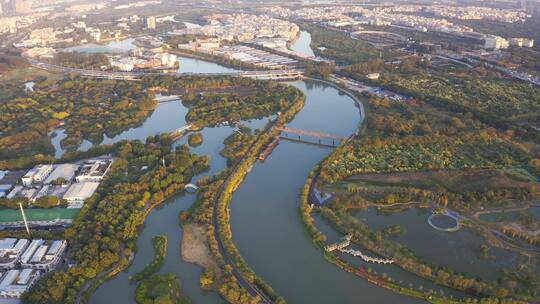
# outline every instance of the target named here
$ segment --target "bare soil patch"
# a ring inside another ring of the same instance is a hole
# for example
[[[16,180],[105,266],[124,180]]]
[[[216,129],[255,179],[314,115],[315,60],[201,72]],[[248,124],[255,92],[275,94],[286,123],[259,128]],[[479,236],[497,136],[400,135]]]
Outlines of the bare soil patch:
[[[202,266],[206,269],[210,269],[216,272],[219,271],[215,261],[213,259],[209,248],[206,241],[206,231],[203,225],[191,224],[192,223],[183,225],[183,231],[184,235],[182,240],[181,251],[182,257],[184,261]]]

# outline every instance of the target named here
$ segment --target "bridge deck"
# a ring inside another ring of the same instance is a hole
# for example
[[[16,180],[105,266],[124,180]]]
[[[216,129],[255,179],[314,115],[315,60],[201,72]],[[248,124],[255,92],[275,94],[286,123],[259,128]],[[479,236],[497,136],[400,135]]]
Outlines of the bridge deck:
[[[302,136],[309,136],[324,139],[333,139],[342,140],[345,138],[340,136],[331,134],[327,134],[319,132],[312,131],[308,131],[296,129],[285,127],[276,127],[276,130],[283,132],[294,134]]]

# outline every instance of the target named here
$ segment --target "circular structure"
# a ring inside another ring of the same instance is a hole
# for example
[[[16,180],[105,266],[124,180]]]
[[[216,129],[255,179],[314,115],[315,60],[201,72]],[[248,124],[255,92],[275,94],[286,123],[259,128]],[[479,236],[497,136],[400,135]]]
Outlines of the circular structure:
[[[450,215],[446,213],[432,213],[428,218],[427,223],[433,228],[439,231],[448,232],[453,232],[459,230],[461,226],[459,219]]]
[[[377,31],[358,31],[351,33],[351,38],[364,41],[376,46],[389,46],[405,42],[407,40],[404,36],[397,34],[389,32]]]

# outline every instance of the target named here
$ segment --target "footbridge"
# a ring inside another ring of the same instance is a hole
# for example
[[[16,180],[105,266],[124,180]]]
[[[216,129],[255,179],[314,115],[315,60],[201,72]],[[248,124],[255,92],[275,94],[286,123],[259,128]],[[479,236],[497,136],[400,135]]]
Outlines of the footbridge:
[[[194,192],[198,190],[200,188],[194,184],[190,183],[184,186],[184,189],[189,192]]]
[[[394,263],[394,259],[388,259],[371,257],[362,253],[361,251],[352,249],[339,249],[340,252],[346,253],[356,257],[359,257],[366,262],[374,263],[379,264],[390,264]]]
[[[188,124],[169,133],[170,136],[173,141],[175,141],[179,139],[183,136],[184,136],[187,131],[189,131],[192,126],[193,125]]]
[[[318,140],[317,144],[329,146],[334,146],[338,143],[344,140],[345,138],[337,135],[305,130],[295,129],[287,127],[276,127],[276,131],[277,130],[281,132],[281,137],[300,141],[304,141],[310,143],[315,143],[310,141],[306,140],[306,138],[314,138]],[[331,144],[324,142],[320,140],[331,140]],[[289,137],[289,135],[296,135],[298,138]]]

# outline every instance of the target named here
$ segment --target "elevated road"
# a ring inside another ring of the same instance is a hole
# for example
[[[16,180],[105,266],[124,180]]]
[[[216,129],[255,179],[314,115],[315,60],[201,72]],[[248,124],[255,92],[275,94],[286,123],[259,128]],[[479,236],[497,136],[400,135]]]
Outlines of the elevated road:
[[[135,71],[131,72],[117,71],[107,71],[83,69],[56,65],[42,62],[29,58],[28,60],[31,65],[37,68],[53,72],[70,74],[71,73],[80,75],[84,77],[109,79],[126,80],[137,80],[141,77],[147,75],[167,75],[165,73],[146,71]],[[297,69],[291,69],[289,70],[274,70],[252,71],[225,72],[221,73],[173,73],[177,75],[217,76],[226,76],[247,77],[256,79],[279,80],[293,80],[303,78],[304,71]]]

